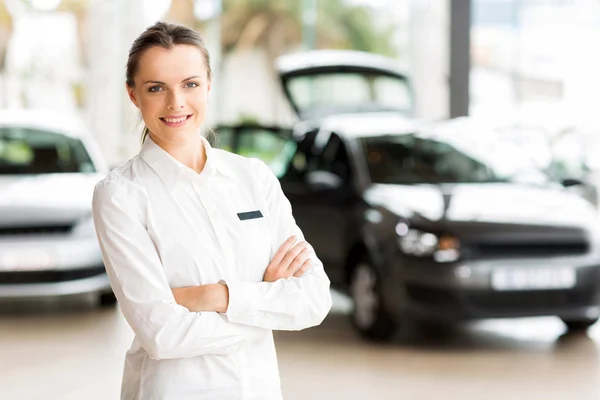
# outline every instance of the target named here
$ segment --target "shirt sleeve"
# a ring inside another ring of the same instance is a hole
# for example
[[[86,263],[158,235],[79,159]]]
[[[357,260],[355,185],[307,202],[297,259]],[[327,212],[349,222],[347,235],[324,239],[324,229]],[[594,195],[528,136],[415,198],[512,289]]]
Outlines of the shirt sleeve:
[[[110,282],[124,316],[150,357],[156,359],[184,358],[212,354],[226,354],[236,351],[247,342],[257,340],[264,337],[268,330],[231,323],[221,314],[214,312],[192,313],[186,308],[177,304],[172,293],[156,248],[138,213],[138,208],[134,207],[128,197],[132,195],[123,184],[112,182],[101,182],[95,186],[92,204],[94,224]]]
[[[274,282],[251,282],[237,281],[227,282],[229,289],[229,303],[226,314],[228,321],[276,330],[299,330],[319,325],[331,309],[332,301],[329,288],[331,283],[324,271],[323,265],[316,255],[313,248],[309,246],[310,250],[311,266],[303,276],[280,279]],[[272,257],[287,238],[295,234],[299,241],[305,239],[294,219],[290,203],[283,193],[278,179],[262,161],[254,160],[255,184],[264,188],[267,206],[273,226],[273,246]]]

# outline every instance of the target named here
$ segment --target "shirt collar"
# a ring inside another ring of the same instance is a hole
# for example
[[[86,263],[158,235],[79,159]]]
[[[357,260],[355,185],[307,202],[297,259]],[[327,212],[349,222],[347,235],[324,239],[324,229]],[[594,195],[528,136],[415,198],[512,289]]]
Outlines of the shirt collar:
[[[212,146],[203,136],[201,139],[205,148],[207,159],[203,171],[199,174],[197,174],[177,160],[153,141],[150,136],[147,136],[140,151],[140,157],[154,170],[170,189],[173,189],[183,174],[191,173],[197,176],[211,176],[217,173],[222,174],[231,178],[236,177]]]

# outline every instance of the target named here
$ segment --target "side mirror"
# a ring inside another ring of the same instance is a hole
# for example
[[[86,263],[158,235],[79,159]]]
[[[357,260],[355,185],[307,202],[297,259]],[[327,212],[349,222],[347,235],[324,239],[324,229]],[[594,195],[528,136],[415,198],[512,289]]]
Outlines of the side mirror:
[[[307,174],[306,181],[310,188],[316,191],[324,191],[337,190],[343,187],[343,183],[342,178],[337,175],[330,172],[324,171],[314,171]]]
[[[573,178],[566,178],[561,181],[562,185],[567,188],[575,186],[581,186],[585,184],[581,181],[581,180]]]

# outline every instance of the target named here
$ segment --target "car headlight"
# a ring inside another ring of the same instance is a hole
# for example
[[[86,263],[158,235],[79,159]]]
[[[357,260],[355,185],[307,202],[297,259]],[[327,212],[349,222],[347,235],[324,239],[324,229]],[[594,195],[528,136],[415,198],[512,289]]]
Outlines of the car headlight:
[[[72,235],[79,237],[91,237],[96,235],[95,230],[93,219],[91,214],[83,218],[78,221],[75,225],[72,231]]]
[[[460,244],[459,239],[451,235],[438,235],[417,229],[411,228],[404,222],[400,222],[396,227],[396,232],[398,236],[398,243],[401,250],[404,254],[417,257],[431,257],[438,262],[454,262],[460,258]]]

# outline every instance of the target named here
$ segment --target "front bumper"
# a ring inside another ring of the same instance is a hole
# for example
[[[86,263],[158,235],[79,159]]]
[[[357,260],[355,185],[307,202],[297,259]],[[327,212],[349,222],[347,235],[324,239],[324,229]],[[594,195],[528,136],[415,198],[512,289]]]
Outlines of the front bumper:
[[[0,298],[24,298],[37,297],[70,295],[97,292],[110,292],[111,288],[103,265],[98,267],[64,271],[33,271],[12,273],[8,272],[0,272]]]
[[[110,292],[111,288],[108,280],[97,241],[95,237],[75,238],[58,236],[43,238],[23,238],[7,239],[0,241],[0,298],[20,298],[69,295],[96,292]]]
[[[409,314],[444,320],[498,318],[557,315],[563,317],[577,317],[595,315],[600,315],[600,255],[588,255],[579,257],[564,257],[525,259],[514,259],[474,260],[448,264],[442,264],[427,260],[402,257],[390,268],[391,279],[386,280],[383,290],[388,308],[402,315]],[[492,276],[495,271],[504,268],[541,268],[568,267],[574,270],[576,278],[574,287],[566,289],[522,290],[495,290],[492,285]]]

